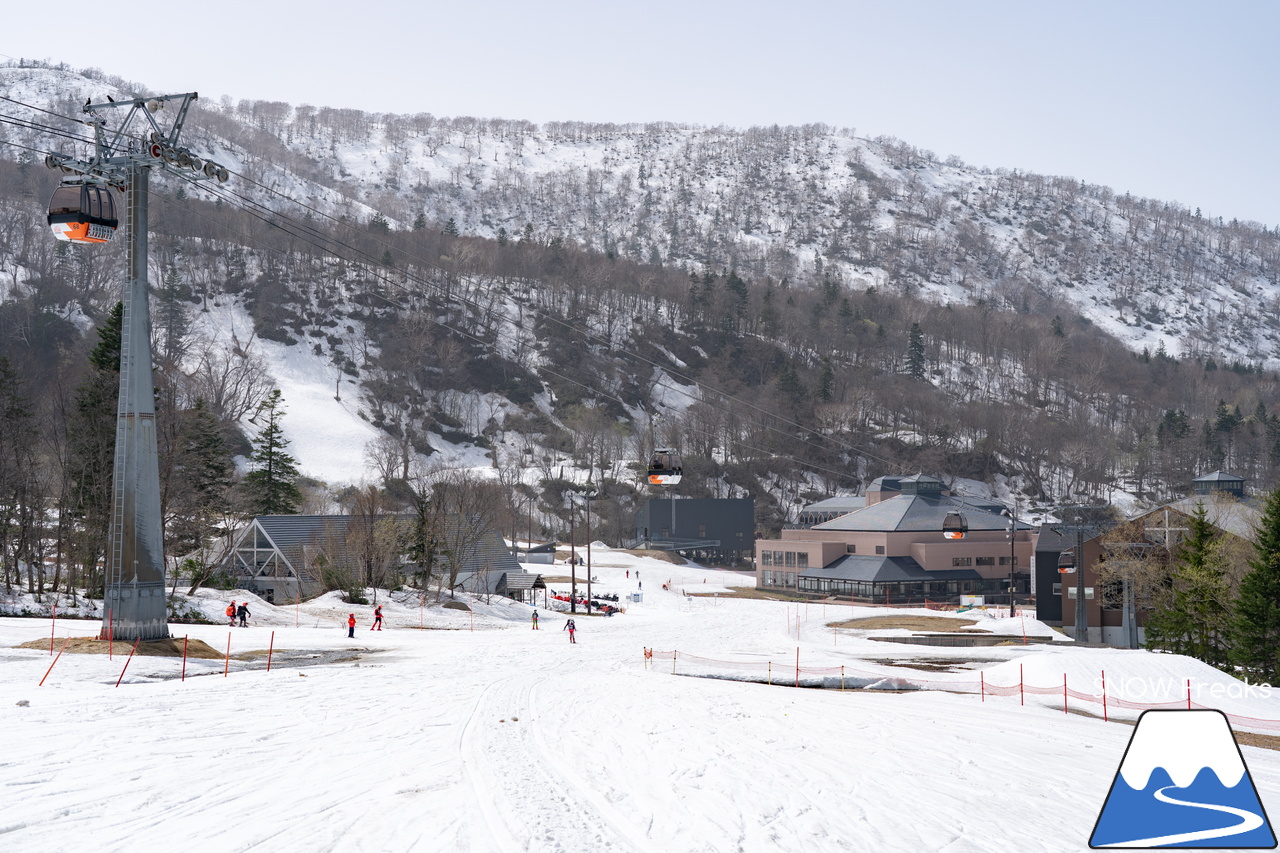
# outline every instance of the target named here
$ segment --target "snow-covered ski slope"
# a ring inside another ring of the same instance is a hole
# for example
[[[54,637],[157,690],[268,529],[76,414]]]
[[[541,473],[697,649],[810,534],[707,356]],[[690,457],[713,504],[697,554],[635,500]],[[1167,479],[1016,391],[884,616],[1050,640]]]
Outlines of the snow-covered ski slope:
[[[944,692],[882,693],[807,689],[672,675],[657,659],[646,669],[643,648],[677,649],[716,659],[791,661],[857,666],[938,678],[937,667],[981,668],[989,680],[1007,684],[1021,663],[1028,680],[1048,684],[1106,668],[1112,689],[1130,689],[1147,676],[1222,685],[1226,710],[1280,720],[1280,700],[1231,694],[1240,684],[1184,658],[1051,644],[952,649],[878,643],[826,623],[891,610],[725,598],[684,596],[750,583],[751,578],[593,548],[595,591],[633,593],[642,582],[644,599],[613,618],[577,616],[578,644],[569,645],[562,614],[541,610],[541,630],[530,631],[530,607],[505,601],[475,602],[476,614],[420,605],[412,595],[381,593],[388,629],[371,632],[372,606],[349,607],[333,596],[276,608],[250,597],[251,626],[173,625],[173,631],[232,654],[228,676],[222,659],[189,661],[184,682],[175,658],[135,657],[118,689],[125,649],[113,657],[64,654],[40,687],[52,659],[47,649],[16,649],[17,643],[50,638],[49,619],[0,619],[0,845],[6,851],[97,850],[456,851],[1083,851],[1133,729],[1060,709],[1052,696],[982,698]],[[1280,756],[1248,745],[1243,750],[1264,805],[1280,806]],[[202,592],[191,604],[213,618],[244,592]],[[273,671],[234,656],[273,645]],[[58,621],[57,636],[94,634],[94,622]],[[343,624],[352,611],[360,622],[351,641]],[[556,575],[565,567],[529,566]],[[1029,636],[1045,631],[1029,619]]]

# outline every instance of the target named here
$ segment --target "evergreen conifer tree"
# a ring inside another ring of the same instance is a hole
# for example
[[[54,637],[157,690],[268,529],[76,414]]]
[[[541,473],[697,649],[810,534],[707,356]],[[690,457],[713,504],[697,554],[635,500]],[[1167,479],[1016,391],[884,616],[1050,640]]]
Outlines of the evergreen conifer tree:
[[[256,417],[266,421],[253,443],[253,452],[250,458],[251,468],[244,481],[249,510],[255,515],[284,514],[296,513],[301,500],[301,494],[296,484],[299,475],[295,458],[285,451],[289,444],[280,425],[284,406],[280,390],[276,388],[258,407]]]
[[[1256,558],[1250,562],[1250,569],[1241,582],[1236,603],[1232,630],[1231,661],[1242,669],[1242,676],[1248,680],[1273,684],[1280,683],[1280,488],[1268,494],[1255,543]]]
[[[1225,667],[1228,662],[1228,647],[1231,618],[1230,594],[1220,537],[1208,518],[1202,502],[1197,506],[1189,521],[1190,533],[1174,554],[1169,595],[1166,603],[1153,609],[1146,622],[1148,646],[1191,656],[1217,667]]]
[[[923,334],[918,322],[913,322],[910,328],[907,355],[907,367],[908,373],[913,379],[921,380],[925,379],[925,350]]]

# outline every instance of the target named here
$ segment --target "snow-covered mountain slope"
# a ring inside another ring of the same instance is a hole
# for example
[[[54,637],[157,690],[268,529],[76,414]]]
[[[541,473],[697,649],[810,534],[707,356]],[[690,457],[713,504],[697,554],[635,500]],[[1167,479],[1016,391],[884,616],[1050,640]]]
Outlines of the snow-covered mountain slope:
[[[953,158],[945,162],[894,138],[858,138],[852,130],[818,126],[729,129],[652,124],[622,126],[380,114],[270,102],[196,102],[188,136],[189,143],[248,177],[293,198],[363,221],[380,211],[394,228],[440,227],[451,220],[460,233],[502,239],[565,240],[646,262],[674,262],[817,285],[827,276],[843,287],[908,292],[944,303],[994,303],[1019,310],[1078,313],[1134,348],[1255,363],[1270,362],[1280,335],[1280,228],[1207,217],[1178,205],[1124,196],[1077,179],[974,169]],[[0,67],[0,94],[68,114],[87,97],[102,97],[113,87],[67,70]]]

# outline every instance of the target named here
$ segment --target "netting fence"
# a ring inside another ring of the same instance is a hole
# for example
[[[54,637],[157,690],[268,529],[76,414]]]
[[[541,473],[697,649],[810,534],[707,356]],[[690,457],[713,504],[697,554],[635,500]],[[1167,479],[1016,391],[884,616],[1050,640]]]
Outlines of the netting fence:
[[[984,672],[932,678],[923,675],[888,673],[860,669],[855,666],[803,666],[798,648],[793,660],[720,660],[673,650],[644,649],[645,667],[679,676],[741,681],[788,687],[899,692],[934,691],[973,695],[981,700],[1016,697],[1023,706],[1028,703],[1059,708],[1065,713],[1081,712],[1107,719],[1133,719],[1140,711],[1156,709],[1210,709],[1224,712],[1234,728],[1262,733],[1280,734],[1280,720],[1244,715],[1221,707],[1222,703],[1206,704],[1201,701],[1208,692],[1211,702],[1224,698],[1269,697],[1272,688],[1238,683],[1193,684],[1193,679],[1167,678],[1141,681],[1155,694],[1170,697],[1162,701],[1142,701],[1115,690],[1116,679],[1113,674],[1113,689],[1108,691],[1106,670],[1100,670],[1096,677],[1085,678],[1077,675],[1077,681],[1088,681],[1087,690],[1071,684],[1067,673],[1052,683],[1032,683],[1025,677],[1020,663],[1017,682],[992,681]],[[1133,678],[1119,680],[1132,686]]]

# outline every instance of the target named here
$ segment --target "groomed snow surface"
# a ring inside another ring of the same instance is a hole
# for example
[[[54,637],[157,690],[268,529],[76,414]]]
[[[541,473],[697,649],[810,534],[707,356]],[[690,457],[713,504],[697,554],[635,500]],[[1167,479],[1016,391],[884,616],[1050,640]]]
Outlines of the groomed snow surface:
[[[1104,667],[1114,690],[1148,678],[1222,685],[1222,701],[1198,694],[1197,702],[1263,719],[1280,720],[1280,697],[1242,694],[1238,682],[1184,658],[1050,643],[979,648],[936,648],[871,641],[866,631],[834,630],[828,622],[897,611],[690,595],[752,584],[751,577],[592,548],[596,591],[631,593],[642,583],[644,599],[611,618],[577,615],[578,643],[570,645],[562,614],[541,610],[541,631],[530,631],[530,607],[501,599],[474,602],[475,614],[425,605],[411,594],[381,592],[387,630],[371,632],[372,606],[349,607],[334,596],[275,608],[251,597],[251,627],[174,624],[171,630],[232,654],[228,676],[222,660],[189,660],[183,682],[178,658],[134,657],[117,689],[128,646],[117,645],[114,656],[63,653],[42,687],[50,651],[14,647],[51,636],[50,619],[0,619],[0,849],[7,851],[568,851],[1083,851],[1133,728],[1062,710],[1059,696],[982,696],[933,690],[898,693],[813,689],[671,675],[671,650],[723,661],[772,661],[783,681],[799,650],[802,667],[838,666],[923,678],[1015,683],[1020,666],[1028,681],[1051,687],[1068,671],[1074,691]],[[1242,748],[1263,803],[1280,813],[1280,759],[1273,750]],[[190,604],[218,620],[232,593],[201,592]],[[58,620],[56,638],[96,634],[94,621]],[[274,644],[273,666],[235,658]],[[985,619],[1020,642],[1020,619]],[[346,638],[345,616],[358,616],[355,640]],[[644,666],[644,647],[668,651]],[[559,575],[563,566],[529,566],[530,570]],[[1047,629],[1027,619],[1029,638]]]

